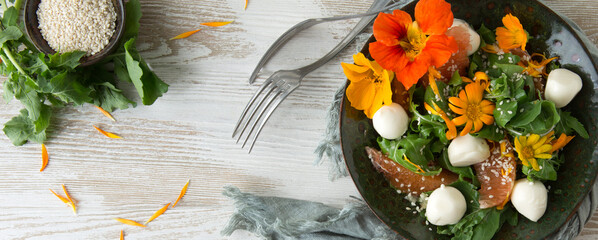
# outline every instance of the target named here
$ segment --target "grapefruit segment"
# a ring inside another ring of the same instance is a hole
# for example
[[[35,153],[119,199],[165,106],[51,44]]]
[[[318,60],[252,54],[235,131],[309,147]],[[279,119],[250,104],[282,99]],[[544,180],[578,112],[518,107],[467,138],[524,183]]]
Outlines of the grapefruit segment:
[[[382,173],[388,182],[395,188],[404,193],[418,195],[424,192],[432,191],[438,188],[443,184],[448,185],[458,180],[458,175],[455,174],[447,170],[443,170],[440,174],[433,176],[423,176],[415,173],[402,166],[386,156],[380,151],[366,146],[366,151],[373,165],[378,172]]]
[[[470,34],[467,26],[463,25],[457,25],[452,27],[447,30],[446,35],[454,38],[457,43],[459,47],[459,51],[453,54],[451,58],[442,66],[437,70],[441,73],[443,81],[448,82],[457,70],[461,76],[466,76],[469,65],[469,58],[467,54],[468,50],[471,49],[470,42]]]
[[[479,180],[481,187],[479,191],[480,195],[479,203],[481,208],[497,207],[502,208],[509,200],[514,184],[516,172],[516,158],[513,154],[514,150],[508,140],[504,139],[499,143],[494,142],[490,144],[491,148],[491,156],[483,162],[474,165],[478,181]]]

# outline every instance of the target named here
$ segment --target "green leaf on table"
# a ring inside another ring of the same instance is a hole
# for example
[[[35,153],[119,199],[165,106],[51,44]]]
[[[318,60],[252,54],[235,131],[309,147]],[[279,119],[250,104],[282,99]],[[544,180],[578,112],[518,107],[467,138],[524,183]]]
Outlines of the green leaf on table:
[[[6,11],[4,11],[2,18],[2,25],[6,28],[10,26],[17,26],[17,22],[19,15],[18,11],[13,7],[9,7]]]
[[[47,63],[49,67],[58,67],[68,69],[74,69],[78,66],[80,65],[80,60],[84,55],[85,57],[86,52],[78,51],[72,51],[74,52],[61,53],[57,53],[50,55],[49,56],[49,60]]]
[[[40,110],[40,117],[35,121],[33,121],[34,127],[34,133],[39,133],[43,131],[49,126],[51,117],[52,115],[52,109],[49,105],[42,104]]]
[[[68,103],[72,102],[78,105],[92,101],[92,98],[88,95],[90,95],[91,89],[85,87],[80,84],[77,80],[77,75],[71,74],[65,71],[55,76],[48,81],[43,81],[40,79],[38,79],[38,83],[41,91],[45,93],[50,93],[54,95],[64,102]]]
[[[139,0],[129,0],[125,5],[125,11],[126,9],[125,17],[126,15],[125,24],[125,28],[122,40],[129,40],[127,39],[137,38],[140,26],[139,21],[141,18],[142,14],[141,10],[141,6]]]
[[[46,138],[46,129],[38,129],[41,131],[35,131],[36,124],[30,118],[27,110],[23,108],[20,112],[20,115],[14,117],[4,125],[3,131],[15,146],[19,146],[24,144],[28,141],[31,141],[39,143],[43,143]],[[45,116],[37,119],[47,119],[48,122],[50,118],[49,116]],[[39,122],[40,127],[45,123]]]
[[[114,72],[118,79],[122,81],[128,82],[132,82],[130,77],[126,66],[126,62],[125,57],[115,57],[114,60]]]
[[[4,30],[0,31],[0,45],[2,45],[6,42],[12,40],[17,40],[23,36],[22,32],[21,31],[18,27],[14,26],[8,26],[10,27],[6,27]]]
[[[121,90],[117,89],[114,85],[108,82],[104,82],[104,83],[94,86],[95,91],[93,92],[94,96],[94,105],[99,106],[110,113],[116,109],[126,109],[131,105],[136,106],[136,103],[130,100],[123,95]]]
[[[168,85],[158,78],[149,68],[145,62],[140,56],[135,47],[135,39],[131,39],[125,43],[125,47],[126,55],[125,53],[126,64],[129,76],[142,100],[143,105],[150,105],[155,102],[155,100],[168,90]]]
[[[27,110],[29,118],[34,121],[38,119],[40,115],[41,107],[42,103],[40,98],[37,92],[29,87],[25,84],[20,84],[21,86],[15,93],[15,98],[21,102]]]

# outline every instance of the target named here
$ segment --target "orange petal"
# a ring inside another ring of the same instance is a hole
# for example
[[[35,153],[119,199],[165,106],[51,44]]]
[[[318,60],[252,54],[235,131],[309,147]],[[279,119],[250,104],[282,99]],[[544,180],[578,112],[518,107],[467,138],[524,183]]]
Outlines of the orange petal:
[[[464,136],[468,134],[471,130],[473,126],[472,127],[473,123],[471,121],[467,121],[465,126],[462,131],[461,130],[460,136]]]
[[[566,136],[563,132],[552,146],[550,153],[562,148],[570,142],[574,137],[575,136]]]
[[[114,220],[121,222],[121,223],[133,226],[143,227],[147,227],[146,226],[135,221],[127,219],[118,218],[114,218]]]
[[[397,78],[404,86],[408,91],[411,86],[415,85],[422,76],[427,72],[429,66],[429,59],[427,55],[421,54],[413,61],[408,62],[406,66],[402,69],[396,73]]]
[[[380,13],[377,17],[373,25],[373,33],[377,41],[387,46],[394,46],[398,45],[400,40],[407,35],[407,26],[412,23],[411,16],[407,13],[403,11],[399,10],[394,10],[392,14]]]
[[[449,108],[454,112],[460,115],[464,115],[465,114],[465,110],[456,106],[452,104],[449,104]]]
[[[231,23],[235,21],[228,21],[226,22],[212,22],[200,23],[201,25],[213,27],[218,27],[230,24]]]
[[[458,52],[459,48],[458,44],[453,37],[449,37],[445,35],[431,35],[426,42],[426,46],[420,54],[419,59],[423,55],[428,55],[430,60],[428,63],[433,65],[437,67],[441,67],[451,58],[452,54]]]
[[[66,189],[66,188],[63,183],[62,186],[63,191],[65,194],[70,204],[69,204],[73,210],[73,211],[76,215],[77,211],[76,205],[75,203]]]
[[[167,210],[171,203],[169,203],[163,207],[153,214],[145,223],[146,224],[147,224],[156,218],[161,215]]]
[[[381,42],[374,42],[369,44],[369,50],[372,57],[377,63],[385,69],[398,73],[402,69],[409,63],[409,59],[407,58],[403,49],[400,45],[388,46]]]
[[[453,15],[450,4],[443,0],[422,0],[417,3],[415,10],[415,19],[424,32],[429,35],[439,35],[444,34],[447,30],[453,23],[454,16]]]
[[[49,189],[52,193],[64,203],[68,203],[67,204],[69,203],[69,200],[59,195],[53,191],[54,190]]]
[[[110,138],[120,139],[121,137],[113,133],[107,132],[95,126],[93,126],[95,129],[104,135]]]
[[[120,240],[124,240],[124,232],[122,229],[120,232]]]
[[[178,197],[175,202],[172,206],[174,208],[181,199],[185,194],[187,190],[190,180],[188,180],[182,189]]]
[[[47,150],[44,144],[41,145],[42,149],[42,165],[40,171],[41,172],[45,169],[48,163],[49,158]]]
[[[202,29],[198,29],[196,30],[195,30],[183,33],[176,36],[170,39],[170,40],[181,39],[186,38],[196,33]]]
[[[460,116],[458,117],[453,119],[453,123],[458,126],[465,124],[467,121],[467,117],[465,116]]]
[[[98,106],[93,105],[97,108],[97,109],[107,117],[111,119],[112,121],[116,122],[116,119],[108,112],[102,108]]]
[[[244,10],[246,10],[246,9],[248,5],[248,0],[245,0]]]
[[[430,86],[433,91],[437,97],[440,97],[440,95],[435,79],[440,77],[440,73],[432,66],[431,65],[428,69],[429,83]]]

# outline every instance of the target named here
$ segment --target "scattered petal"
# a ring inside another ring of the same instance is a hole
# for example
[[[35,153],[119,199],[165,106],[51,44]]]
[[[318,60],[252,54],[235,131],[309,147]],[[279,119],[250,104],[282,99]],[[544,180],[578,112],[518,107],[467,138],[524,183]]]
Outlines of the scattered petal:
[[[121,223],[133,226],[143,227],[147,227],[146,226],[135,221],[127,219],[118,218],[114,218],[114,220],[121,222]]]
[[[201,25],[213,27],[218,27],[227,25],[233,22],[234,21],[228,21],[226,22],[212,22],[200,23]]]
[[[124,240],[124,232],[122,229],[120,232],[120,240]]]
[[[121,138],[120,136],[113,133],[107,132],[95,126],[93,126],[95,129],[104,135],[110,138],[120,139]]]
[[[163,207],[153,214],[145,223],[146,224],[147,224],[156,218],[161,215],[167,210],[171,203],[169,203]]]
[[[187,190],[190,180],[188,180],[182,189],[180,194],[173,205],[171,206],[174,208],[182,197],[184,196]]]
[[[73,211],[76,215],[77,212],[76,205],[75,203],[66,189],[66,188],[63,183],[62,186],[63,191],[65,194],[69,202],[70,203],[66,203],[70,205],[73,210]]]
[[[202,29],[198,29],[196,30],[195,30],[183,33],[176,36],[170,39],[170,40],[181,39],[186,38],[196,33]]]
[[[44,144],[42,144],[42,165],[40,171],[41,172],[45,169],[48,163],[49,157],[47,151],[47,150]]]
[[[64,203],[68,204],[70,203],[68,199],[61,196],[56,193],[51,189],[49,189],[52,193]]]
[[[246,10],[248,4],[248,0],[245,0],[244,10]]]
[[[98,109],[98,110],[113,121],[116,122],[116,119],[108,112],[102,108],[98,106],[93,105]]]

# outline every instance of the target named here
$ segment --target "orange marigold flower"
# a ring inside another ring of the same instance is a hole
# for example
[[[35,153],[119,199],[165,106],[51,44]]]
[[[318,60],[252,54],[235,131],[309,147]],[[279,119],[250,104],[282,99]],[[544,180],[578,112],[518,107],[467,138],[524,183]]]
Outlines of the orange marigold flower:
[[[459,135],[463,136],[469,133],[474,133],[480,131],[484,124],[486,125],[490,125],[494,123],[493,113],[495,106],[491,101],[483,100],[483,95],[484,87],[478,82],[467,84],[464,90],[460,90],[459,97],[453,97],[449,98],[449,106],[452,111],[461,116],[453,119],[454,124],[459,126],[464,125],[465,126]]]
[[[555,57],[547,59],[545,55],[536,53],[533,53],[530,60],[526,61],[521,61],[517,64],[524,68],[525,68],[523,72],[528,74],[533,77],[540,77],[541,75],[548,76],[546,72],[546,65],[552,61],[559,58]],[[532,60],[535,58],[534,57],[542,59],[540,61]]]
[[[394,77],[394,73],[382,68],[377,62],[368,60],[361,52],[352,56],[353,57],[355,64],[342,63],[343,70],[350,82],[350,83],[346,90],[347,97],[352,107],[359,110],[363,110],[367,117],[371,119],[376,111],[381,107],[392,103],[392,98],[391,81]]]
[[[518,18],[508,13],[502,20],[504,27],[498,27],[496,30],[496,39],[500,48],[505,52],[509,52],[509,50],[520,47],[523,51],[525,49],[528,38],[527,34],[524,29]]]
[[[396,9],[392,14],[380,13],[374,23],[374,35],[377,41],[369,44],[369,50],[373,58],[384,68],[395,72],[399,80],[407,90],[419,80],[428,70],[430,66],[440,67],[446,63],[453,54],[458,51],[458,45],[453,37],[449,37],[444,34],[453,23],[453,14],[451,10],[451,5],[443,0],[420,0],[415,7],[415,22],[408,13]]]

